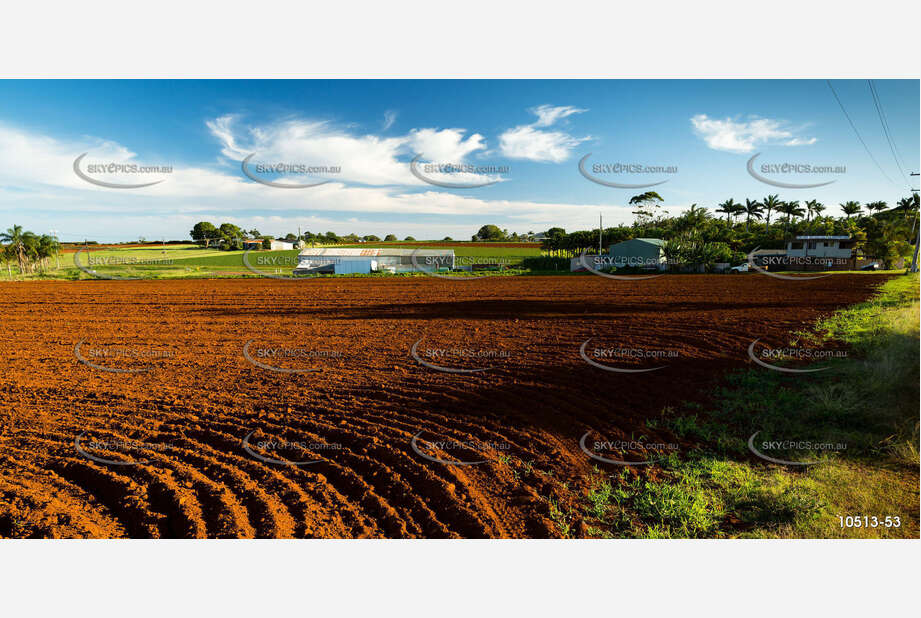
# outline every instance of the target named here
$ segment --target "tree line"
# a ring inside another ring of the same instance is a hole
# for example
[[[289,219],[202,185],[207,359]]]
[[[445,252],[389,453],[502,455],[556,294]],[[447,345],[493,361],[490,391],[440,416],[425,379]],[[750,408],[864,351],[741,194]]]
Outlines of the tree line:
[[[718,204],[711,214],[707,208],[693,204],[678,216],[662,216],[660,209],[663,198],[653,191],[632,197],[629,204],[637,207],[633,224],[606,228],[601,231],[602,246],[605,252],[609,245],[635,238],[657,238],[666,241],[665,251],[684,252],[706,257],[706,261],[713,259],[711,254],[718,254],[716,261],[733,261],[755,249],[784,249],[788,240],[798,235],[828,236],[833,235],[849,236],[866,256],[883,261],[887,268],[900,259],[911,257],[917,235],[919,197],[917,193],[901,199],[892,207],[882,200],[863,204],[854,200],[840,204],[843,215],[838,217],[825,215],[826,206],[816,200],[781,200],[777,194],[741,202],[730,199]],[[571,255],[598,252],[599,229],[570,232],[555,226],[546,232],[541,247],[548,252]]]
[[[213,246],[222,250],[243,250],[243,240],[269,240],[275,237],[260,234],[259,230],[253,229],[248,231],[230,223],[223,223],[217,226],[209,222],[203,221],[197,223],[190,232],[190,237],[195,241],[207,247]],[[375,235],[368,235],[360,236],[353,233],[341,236],[331,231],[324,233],[315,233],[306,231],[299,234],[289,233],[277,239],[289,242],[302,242],[306,244],[352,244],[362,242],[381,242],[381,238]],[[400,239],[395,234],[387,234],[383,240],[385,242],[396,242]],[[417,240],[411,236],[406,236],[403,242],[413,242]],[[444,241],[451,241],[451,237],[445,237]]]
[[[24,231],[21,225],[15,225],[0,234],[0,243],[4,243],[0,251],[0,255],[7,266],[9,276],[13,277],[11,263],[15,261],[21,274],[34,273],[38,271],[47,271],[50,267],[49,260],[59,255],[61,248],[60,244],[54,236],[45,234],[39,235],[29,231]]]

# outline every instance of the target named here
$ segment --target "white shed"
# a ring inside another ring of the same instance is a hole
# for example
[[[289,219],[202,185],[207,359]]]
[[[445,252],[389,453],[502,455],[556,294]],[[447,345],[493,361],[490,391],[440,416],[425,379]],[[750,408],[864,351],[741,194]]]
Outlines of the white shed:
[[[293,274],[327,273],[346,274],[380,271],[397,272],[432,271],[440,269],[452,270],[455,266],[454,250],[387,248],[348,248],[329,247],[325,248],[308,248],[300,251],[298,265]]]
[[[271,240],[271,245],[270,250],[274,251],[283,250],[291,250],[295,249],[295,243],[286,241],[278,240]]]

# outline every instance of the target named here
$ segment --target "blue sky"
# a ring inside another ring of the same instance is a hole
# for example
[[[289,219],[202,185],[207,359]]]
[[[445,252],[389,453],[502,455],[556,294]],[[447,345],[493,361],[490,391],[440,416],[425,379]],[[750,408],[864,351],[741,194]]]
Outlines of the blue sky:
[[[617,163],[678,168],[675,173],[597,174],[604,180],[622,184],[665,183],[652,188],[665,198],[665,210],[674,214],[695,203],[712,209],[727,197],[742,201],[778,192],[782,199],[819,199],[833,215],[844,200],[894,202],[908,193],[909,183],[893,158],[866,80],[833,80],[833,86],[883,172],[869,158],[824,80],[671,81],[667,80],[305,81],[276,80],[106,81],[38,81],[0,81],[0,228],[19,224],[38,233],[56,229],[62,240],[182,239],[197,220],[228,221],[272,235],[306,228],[310,231],[466,239],[487,222],[518,232],[595,227],[600,212],[608,225],[633,221],[626,201],[639,190],[612,188],[588,181],[578,172],[578,160],[591,152],[587,165]],[[919,81],[875,80],[876,88],[904,173],[919,171]],[[758,162],[845,166],[845,173],[772,175],[778,181],[805,184],[835,180],[831,185],[807,189],[780,189],[758,182],[746,171],[746,161],[761,152]],[[330,182],[310,189],[280,189],[251,180],[241,173],[241,160],[255,152],[255,161],[311,166],[340,166],[338,174],[260,174],[268,181],[291,183]],[[421,162],[508,167],[508,173],[426,175],[436,181],[498,181],[480,188],[450,189],[421,181],[410,173],[410,160],[418,153]],[[163,181],[137,190],[104,188],[77,177],[72,161],[85,152],[82,168],[95,163],[127,163],[171,167],[169,174],[86,174],[115,185]]]

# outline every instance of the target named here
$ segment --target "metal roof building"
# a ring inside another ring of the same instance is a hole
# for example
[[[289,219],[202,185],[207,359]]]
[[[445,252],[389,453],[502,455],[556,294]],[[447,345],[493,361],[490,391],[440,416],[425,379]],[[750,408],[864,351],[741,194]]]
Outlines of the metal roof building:
[[[612,264],[618,267],[634,267],[652,269],[660,269],[664,267],[665,258],[663,248],[665,244],[665,240],[654,238],[636,238],[611,245],[609,251]]]
[[[300,252],[294,274],[329,273],[337,274],[350,273],[368,273],[376,271],[399,272],[426,271],[430,272],[441,269],[451,269],[455,267],[454,251],[441,249],[370,248],[347,248],[327,247],[325,248],[306,248]]]

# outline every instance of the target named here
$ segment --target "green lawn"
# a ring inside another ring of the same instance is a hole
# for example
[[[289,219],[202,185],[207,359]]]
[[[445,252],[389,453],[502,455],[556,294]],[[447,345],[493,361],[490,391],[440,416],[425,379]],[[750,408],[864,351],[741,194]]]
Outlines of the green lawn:
[[[105,276],[153,278],[188,278],[218,276],[256,276],[243,263],[244,251],[222,251],[212,248],[205,249],[195,244],[158,247],[114,247],[80,252],[77,258],[83,267]],[[513,267],[521,262],[524,257],[541,255],[539,246],[518,248],[511,247],[492,247],[486,244],[469,243],[469,246],[451,246],[457,258],[470,257],[481,259],[495,258],[503,264]],[[298,250],[284,251],[250,251],[247,261],[254,269],[271,274],[289,275],[297,262]],[[94,278],[91,274],[81,271],[74,263],[76,253],[68,253],[51,260],[51,269],[45,273],[30,273],[21,278],[52,278],[67,279]],[[387,243],[363,243],[355,245],[336,245],[330,247],[353,248],[369,248],[395,246]],[[0,268],[0,278],[8,278],[11,271],[14,278],[20,277],[16,264]],[[398,248],[412,249],[416,247],[400,244]],[[421,242],[417,248],[433,248]]]
[[[817,324],[812,332],[791,334],[815,344],[848,343],[850,356],[824,362],[831,369],[814,374],[788,374],[757,368],[731,374],[707,405],[688,403],[647,422],[649,428],[666,429],[680,439],[697,445],[679,456],[670,455],[654,475],[648,470],[624,469],[612,478],[598,472],[589,480],[590,489],[582,499],[582,518],[590,537],[791,537],[795,538],[918,537],[919,406],[919,330],[918,275],[904,275],[886,282],[874,299],[839,312]],[[802,452],[788,459],[816,462],[802,467],[770,463],[751,454],[747,440],[757,430],[759,445],[765,440],[797,440],[836,445],[835,450]],[[842,527],[838,516],[900,517],[900,527]]]
[[[541,256],[540,243],[533,243],[534,247],[509,247],[493,246],[488,243],[465,243],[461,245],[441,247],[423,243],[415,246],[402,243],[398,245],[387,243],[361,243],[330,246],[344,248],[389,248],[412,249],[416,248],[423,249],[452,249],[456,256],[516,257],[514,256],[526,257]]]
[[[173,278],[254,275],[243,264],[244,251],[222,251],[212,248],[205,249],[197,245],[185,245],[169,245],[164,248],[156,247],[136,247],[114,248],[63,254],[51,261],[51,269],[46,273],[29,273],[24,278],[88,279],[94,276],[77,267],[75,259],[87,270],[92,270],[103,276],[153,278]],[[298,251],[252,251],[247,261],[257,270],[273,273],[277,271],[289,274],[297,260]],[[14,277],[19,277],[18,268],[12,263],[9,270],[4,266],[0,271],[0,278],[8,277],[11,269]]]

